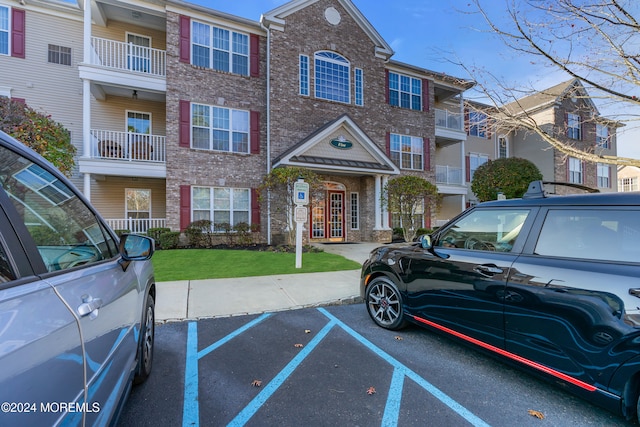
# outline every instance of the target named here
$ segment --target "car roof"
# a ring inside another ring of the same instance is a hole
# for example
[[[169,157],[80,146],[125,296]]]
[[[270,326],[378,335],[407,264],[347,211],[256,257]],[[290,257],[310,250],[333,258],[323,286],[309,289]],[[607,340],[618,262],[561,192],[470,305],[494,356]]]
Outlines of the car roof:
[[[619,193],[614,192],[610,193],[575,194],[558,196],[554,195],[531,198],[500,200],[481,203],[477,207],[503,207],[526,206],[640,206],[640,192],[629,192]]]

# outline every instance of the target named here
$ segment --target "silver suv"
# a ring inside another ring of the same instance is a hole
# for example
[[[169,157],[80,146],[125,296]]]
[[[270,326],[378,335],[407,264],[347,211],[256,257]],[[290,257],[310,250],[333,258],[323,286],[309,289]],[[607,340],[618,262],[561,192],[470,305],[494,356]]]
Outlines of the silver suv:
[[[144,236],[126,235],[119,239],[85,198],[48,162],[5,133],[0,134],[0,425],[104,425],[114,423],[133,383],[143,382],[150,373],[153,359],[155,282],[150,259],[154,251],[153,240]]]

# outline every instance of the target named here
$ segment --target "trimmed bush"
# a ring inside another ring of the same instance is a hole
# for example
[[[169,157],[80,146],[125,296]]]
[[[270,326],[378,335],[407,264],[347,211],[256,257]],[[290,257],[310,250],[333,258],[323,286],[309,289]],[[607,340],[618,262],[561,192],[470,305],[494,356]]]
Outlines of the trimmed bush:
[[[178,247],[179,242],[180,232],[175,232],[169,231],[163,233],[159,235],[156,241],[162,249],[174,249]]]

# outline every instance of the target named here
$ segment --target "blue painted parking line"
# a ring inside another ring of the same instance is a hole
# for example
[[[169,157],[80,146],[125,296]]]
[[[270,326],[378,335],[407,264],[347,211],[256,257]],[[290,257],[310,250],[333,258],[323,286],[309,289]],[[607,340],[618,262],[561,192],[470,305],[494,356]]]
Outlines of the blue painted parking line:
[[[400,410],[405,377],[410,379],[474,426],[479,427],[488,427],[489,425],[456,401],[413,371],[379,348],[323,308],[317,310],[330,320],[320,331],[261,391],[228,425],[233,427],[245,425],[257,412],[263,405],[291,375],[305,359],[323,340],[336,325],[356,340],[394,368],[393,374],[388,394],[382,421],[382,426],[397,426],[400,415]],[[205,356],[270,316],[270,314],[264,314],[228,335],[203,349],[198,352],[197,322],[192,322],[188,325],[183,416],[183,427],[199,427],[198,382],[198,360]]]
[[[395,368],[390,391],[390,395],[387,404],[391,398],[391,405],[386,408],[383,420],[387,419],[387,410],[390,410],[390,414],[396,414],[394,421],[394,422],[385,425],[397,425],[396,402],[402,398],[396,395],[401,395],[403,382],[396,378],[400,375],[405,376],[411,379],[474,426],[490,426],[443,392],[410,369],[376,346],[324,309],[320,308],[317,309],[334,322],[350,335]],[[392,398],[391,394],[395,394]]]
[[[197,322],[189,322],[188,328],[185,374],[184,396],[183,409],[183,427],[199,427],[198,379],[198,360],[242,333],[261,322],[270,316],[270,313],[266,313],[233,332],[202,350],[198,352]]]

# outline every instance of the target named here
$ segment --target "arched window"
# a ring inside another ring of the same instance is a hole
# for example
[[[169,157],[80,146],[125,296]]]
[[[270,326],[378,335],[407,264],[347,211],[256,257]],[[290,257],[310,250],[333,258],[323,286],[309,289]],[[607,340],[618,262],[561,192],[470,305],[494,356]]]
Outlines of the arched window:
[[[322,51],[315,54],[315,97],[321,99],[346,103],[350,103],[350,64],[347,59],[333,52],[327,51]]]

